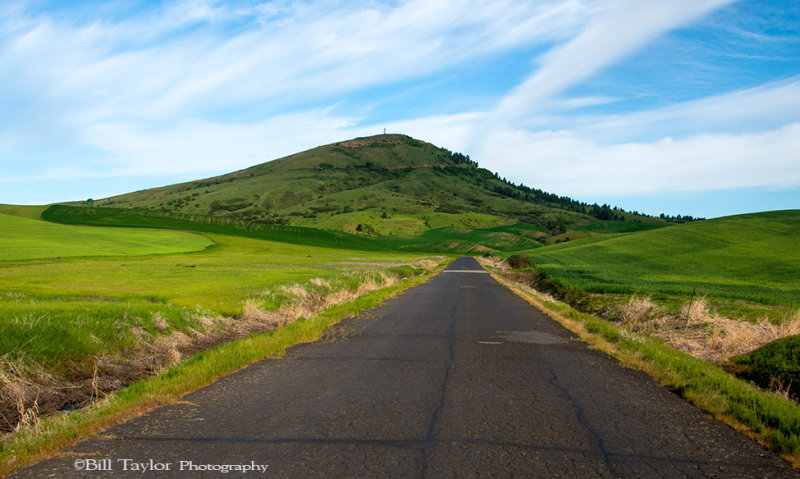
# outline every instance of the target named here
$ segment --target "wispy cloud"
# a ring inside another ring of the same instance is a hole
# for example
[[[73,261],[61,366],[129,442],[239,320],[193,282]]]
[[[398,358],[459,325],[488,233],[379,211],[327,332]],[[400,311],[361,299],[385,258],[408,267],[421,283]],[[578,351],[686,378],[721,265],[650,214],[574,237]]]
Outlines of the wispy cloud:
[[[662,3],[631,0],[558,0],[544,1],[486,0],[363,2],[324,0],[274,2],[187,0],[154,4],[134,10],[115,3],[37,12],[21,1],[0,4],[0,176],[4,193],[55,179],[153,177],[180,180],[222,173],[344,138],[378,133],[385,127],[470,154],[474,159],[514,180],[562,194],[615,194],[800,185],[796,160],[800,102],[800,71],[785,67],[771,77],[744,65],[749,79],[729,88],[727,63],[708,63],[708,58],[769,55],[771,47],[786,66],[799,55],[790,20],[776,32],[738,12],[734,0],[674,0]],[[715,37],[696,31],[680,38],[687,45],[699,38],[696,57],[688,50],[677,61],[686,86],[695,81],[691,72],[702,71],[703,92],[679,103],[631,103],[629,96],[663,94],[624,76],[610,88],[594,87],[592,81],[673,32],[685,32],[696,23],[732,39],[718,53]],[[481,101],[431,86],[449,75],[468,85],[477,75],[493,89]],[[414,104],[413,88],[427,88],[429,97],[447,98],[447,112]],[[383,109],[392,95],[408,100],[401,115]],[[97,194],[81,191],[76,197]]]
[[[472,0],[437,2],[414,0],[399,3],[281,2],[234,4],[225,2],[192,0],[158,5],[117,18],[110,7],[100,7],[97,14],[30,13],[22,3],[5,5],[0,20],[0,110],[0,137],[14,138],[14,145],[0,143],[0,164],[13,160],[28,147],[41,149],[42,142],[59,144],[52,149],[54,160],[66,163],[74,160],[60,152],[71,149],[80,156],[88,149],[114,163],[129,163],[135,168],[148,158],[173,155],[175,165],[198,165],[190,160],[176,160],[180,156],[191,158],[196,144],[222,144],[235,136],[238,144],[264,150],[264,138],[285,139],[264,133],[265,124],[282,131],[278,122],[290,111],[308,116],[364,88],[395,84],[446,70],[454,65],[515,48],[547,44],[567,37],[589,19],[594,7],[567,0],[539,3]],[[305,127],[288,136],[296,139],[295,150],[318,138]],[[222,155],[231,163],[215,162],[223,170],[254,159],[254,155]],[[204,151],[224,151],[222,147]]]
[[[622,0],[609,3],[578,35],[548,52],[540,59],[540,65],[533,74],[502,100],[490,117],[492,123],[522,121],[545,109],[547,105],[555,96],[642,47],[655,38],[667,31],[685,24],[710,11],[734,0],[675,0],[667,2],[643,2],[636,0]]]
[[[0,44],[0,61],[6,68],[4,86],[60,106],[71,117],[77,110],[88,121],[119,115],[166,118],[184,115],[204,115],[221,108],[244,107],[257,101],[264,112],[377,84],[394,83],[440,71],[464,60],[523,45],[549,42],[563,38],[586,21],[591,10],[572,1],[534,5],[509,1],[484,2],[480,1],[434,2],[416,0],[393,5],[357,5],[318,1],[311,4],[290,4],[287,13],[276,17],[264,13],[264,8],[236,9],[206,2],[187,2],[152,13],[145,12],[122,21],[98,21],[88,24],[73,24],[56,17],[13,18],[5,23],[27,24]]]
[[[552,118],[553,123],[562,123],[597,141],[608,143],[613,142],[658,140],[667,136],[675,138],[695,135],[700,132],[737,134],[741,133],[769,131],[800,120],[800,75],[783,80],[771,82],[750,88],[674,104],[664,107],[619,114],[595,115],[576,115],[567,120]]]
[[[595,196],[687,191],[715,191],[736,188],[787,188],[800,186],[800,169],[797,162],[800,142],[800,76],[747,89],[662,107],[616,115],[577,115],[559,118],[544,116],[561,127],[557,129],[525,129],[498,123],[475,145],[475,131],[486,126],[494,112],[447,116],[392,124],[392,128],[414,133],[468,152],[483,165],[524,183],[551,191]]]

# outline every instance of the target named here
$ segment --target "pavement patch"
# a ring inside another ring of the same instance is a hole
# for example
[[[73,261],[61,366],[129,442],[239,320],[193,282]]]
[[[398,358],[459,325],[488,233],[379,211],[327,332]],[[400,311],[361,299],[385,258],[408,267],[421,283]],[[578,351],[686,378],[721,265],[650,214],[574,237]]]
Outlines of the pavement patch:
[[[532,330],[530,331],[496,331],[497,335],[505,341],[512,343],[525,343],[543,345],[549,345],[564,344],[570,341],[566,338],[544,332]]]

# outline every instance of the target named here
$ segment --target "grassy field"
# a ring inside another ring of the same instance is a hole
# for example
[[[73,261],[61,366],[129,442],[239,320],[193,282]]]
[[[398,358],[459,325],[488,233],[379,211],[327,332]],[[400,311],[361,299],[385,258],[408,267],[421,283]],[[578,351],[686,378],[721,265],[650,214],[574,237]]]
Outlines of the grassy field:
[[[394,264],[416,261],[417,256],[391,253],[381,254],[293,245],[232,236],[207,234],[207,238],[191,235],[214,243],[213,247],[193,253],[134,256],[118,256],[7,261],[0,263],[0,356],[20,354],[54,369],[99,354],[107,354],[130,347],[138,338],[129,328],[138,327],[152,334],[176,329],[200,328],[198,316],[239,315],[246,301],[252,298],[269,299],[265,294],[281,286],[307,282],[315,278],[325,281],[370,270],[390,268]],[[122,229],[107,229],[110,235],[129,232]],[[167,327],[159,326],[156,316],[167,322]],[[75,226],[65,231],[82,231]],[[266,304],[267,308],[279,306]]]
[[[181,230],[237,236],[302,245],[367,251],[386,250],[385,246],[377,243],[368,238],[355,235],[310,228],[248,222],[234,218],[146,211],[120,208],[93,208],[59,205],[54,205],[42,212],[43,219],[58,223],[86,226],[103,226],[149,228]]]
[[[716,364],[782,394],[787,394],[793,380],[777,372],[788,363],[795,367],[799,360],[779,361],[780,367],[773,367],[769,361],[756,361],[744,367],[735,362],[737,356],[752,352],[775,339],[800,335],[800,209],[726,217],[631,234],[596,237],[530,250],[528,254],[534,269],[525,269],[526,264],[519,255],[514,258],[518,274],[524,281],[565,301],[584,312],[596,313],[634,334],[644,334],[665,341],[673,347],[693,356]]]
[[[137,229],[117,229],[80,227],[48,223],[27,218],[0,213],[0,261],[52,258],[58,257],[109,256],[136,256],[146,254],[167,254],[197,251],[207,248],[213,244],[210,240],[199,235],[180,232]]]
[[[515,252],[539,247],[548,240],[568,241],[572,238],[592,237],[598,234],[644,231],[664,227],[656,224],[619,221],[602,221],[590,218],[584,220],[574,229],[554,237],[537,225],[494,218],[497,225],[491,226],[490,216],[471,213],[456,215],[441,213],[425,214],[420,217],[403,216],[385,220],[377,228],[391,224],[400,225],[404,223],[425,222],[428,228],[421,233],[383,235],[368,222],[369,213],[363,212],[341,215],[335,218],[350,221],[363,221],[363,234],[353,234],[303,226],[291,226],[253,222],[227,217],[105,207],[53,205],[41,213],[44,219],[55,222],[76,225],[162,228],[224,234],[313,246],[370,251],[396,251],[459,254],[481,254],[489,252]],[[444,226],[458,221],[471,225],[459,227]]]
[[[545,235],[539,227],[522,223],[514,223],[488,228],[462,228],[442,227],[436,222],[436,228],[428,230],[421,234],[408,236],[402,235],[373,237],[323,230],[315,228],[256,223],[222,217],[141,211],[116,208],[93,208],[59,205],[54,205],[42,213],[46,220],[78,225],[164,228],[208,232],[314,246],[367,251],[398,251],[457,254],[462,253],[479,254],[488,251],[511,251],[541,246],[538,239]]]
[[[702,296],[732,300],[742,300],[769,305],[782,305],[788,308],[800,308],[800,209],[728,217],[674,226],[635,234],[600,236],[528,251],[535,268],[551,278],[568,287],[591,292],[655,295]]]
[[[33,461],[51,456],[76,442],[155,407],[175,401],[182,395],[212,382],[221,376],[237,370],[256,360],[279,357],[292,345],[319,339],[328,327],[363,310],[374,307],[384,300],[426,280],[428,274],[407,279],[393,286],[366,293],[353,300],[333,306],[310,318],[299,320],[282,328],[248,336],[240,340],[228,342],[198,354],[151,377],[140,380],[80,410],[40,418],[34,427],[28,427],[6,437],[0,445],[0,476],[4,476]]]
[[[48,207],[46,206],[12,205],[4,204],[0,204],[0,213],[30,219],[40,219],[41,213]]]
[[[163,381],[135,383],[113,410],[102,413],[101,422],[127,415],[123,408],[151,405],[153,397],[171,398],[256,359],[276,354],[293,343],[317,338],[326,325],[397,290],[399,279],[419,276],[446,258],[415,254],[347,249],[369,239],[292,227],[278,228],[277,238],[336,246],[326,247],[265,240],[263,231],[225,221],[205,223],[203,234],[166,230],[167,226],[203,230],[197,222],[159,217],[138,218],[162,229],[62,225],[35,220],[44,212],[42,207],[5,207],[0,217],[0,433],[19,430],[21,435],[4,435],[0,456],[14,457],[13,462],[39,449],[26,441],[50,441],[42,428],[53,417],[43,421],[39,416],[83,406],[93,399],[190,358],[189,375],[174,371],[167,377],[168,391],[162,390]],[[59,427],[60,440],[76,435]],[[93,425],[98,418],[92,413],[86,416]],[[216,345],[223,345],[222,353],[210,351]],[[23,446],[14,446],[24,436]]]

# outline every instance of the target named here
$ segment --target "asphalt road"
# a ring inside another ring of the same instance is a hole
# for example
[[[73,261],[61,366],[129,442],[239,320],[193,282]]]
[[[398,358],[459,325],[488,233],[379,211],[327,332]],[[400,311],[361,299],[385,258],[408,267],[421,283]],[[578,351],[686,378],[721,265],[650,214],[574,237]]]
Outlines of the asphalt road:
[[[157,409],[77,445],[67,455],[34,465],[11,477],[243,477],[241,471],[221,472],[223,466],[268,466],[266,471],[249,471],[244,477],[306,478],[311,477],[611,477],[800,477],[789,464],[723,424],[710,420],[699,410],[643,374],[619,366],[616,361],[585,346],[564,329],[498,284],[471,258],[461,258],[429,282],[333,328],[324,340],[291,348],[284,359],[262,361],[182,398],[182,402]]]

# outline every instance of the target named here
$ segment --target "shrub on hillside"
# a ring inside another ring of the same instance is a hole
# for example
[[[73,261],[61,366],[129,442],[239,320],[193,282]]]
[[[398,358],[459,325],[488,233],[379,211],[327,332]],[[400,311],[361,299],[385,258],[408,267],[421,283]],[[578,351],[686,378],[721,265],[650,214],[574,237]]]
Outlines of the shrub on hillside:
[[[528,256],[524,254],[521,255],[513,255],[509,257],[506,261],[512,269],[520,269],[533,267]]]

